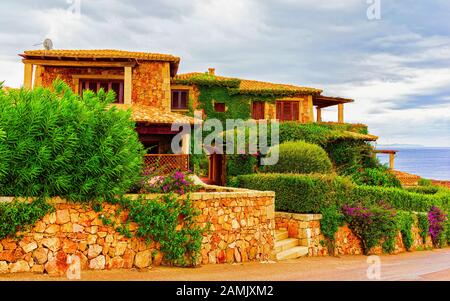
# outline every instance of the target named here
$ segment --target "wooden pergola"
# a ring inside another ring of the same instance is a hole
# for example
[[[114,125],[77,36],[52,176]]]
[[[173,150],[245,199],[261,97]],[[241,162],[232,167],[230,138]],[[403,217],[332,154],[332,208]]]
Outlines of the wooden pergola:
[[[375,150],[374,153],[377,154],[388,154],[389,156],[389,168],[390,170],[394,170],[394,164],[395,156],[398,151],[394,150]]]
[[[344,123],[344,104],[354,102],[354,100],[352,99],[336,97],[333,97],[321,95],[316,95],[313,99],[313,105],[316,106],[317,114],[317,122],[322,122],[322,118],[321,109],[324,108],[332,106],[338,106],[338,123]]]

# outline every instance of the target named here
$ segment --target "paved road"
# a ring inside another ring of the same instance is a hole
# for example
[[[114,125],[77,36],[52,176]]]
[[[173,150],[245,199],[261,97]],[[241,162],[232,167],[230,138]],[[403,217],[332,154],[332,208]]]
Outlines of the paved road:
[[[344,256],[342,257],[304,258],[273,263],[258,263],[209,265],[191,269],[187,269],[163,267],[158,267],[142,272],[134,270],[94,271],[82,271],[81,280],[206,280],[342,280],[367,280],[367,270],[371,266],[372,275],[376,275],[377,270],[376,266],[367,264],[368,256]],[[381,265],[380,274],[382,280],[450,280],[450,248],[436,250],[407,253],[396,255],[384,255],[379,257]],[[0,280],[64,280],[64,278],[53,278],[46,275],[28,274],[0,275]]]

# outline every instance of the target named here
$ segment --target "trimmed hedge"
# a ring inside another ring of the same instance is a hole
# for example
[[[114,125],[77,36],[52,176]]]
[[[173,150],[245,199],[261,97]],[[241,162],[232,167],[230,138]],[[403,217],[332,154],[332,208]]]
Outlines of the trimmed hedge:
[[[287,142],[279,145],[279,160],[277,164],[271,166],[267,166],[266,171],[278,173],[302,173],[306,174],[311,173],[327,173],[332,171],[332,164],[327,154],[320,146],[302,141],[298,141],[296,142]]]
[[[358,204],[370,206],[375,205],[382,201],[389,204],[396,209],[411,211],[427,211],[434,205],[447,210],[450,208],[450,193],[444,193],[437,195],[426,195],[417,193],[409,192],[400,188],[390,188],[370,186],[359,186],[354,184],[347,178],[334,175],[320,175],[316,174],[312,175],[290,174],[254,174],[238,176],[236,180],[236,186],[250,189],[275,191],[276,195],[276,210],[298,213],[320,213],[321,209],[333,205],[341,206],[346,205]]]

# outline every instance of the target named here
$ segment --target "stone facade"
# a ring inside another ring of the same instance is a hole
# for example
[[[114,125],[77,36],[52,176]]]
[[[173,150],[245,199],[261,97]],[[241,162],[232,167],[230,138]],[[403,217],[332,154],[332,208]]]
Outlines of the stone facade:
[[[329,255],[327,247],[324,243],[325,239],[320,229],[320,221],[323,217],[319,214],[296,214],[292,213],[276,212],[275,221],[275,229],[288,229],[289,238],[298,238],[301,246],[307,246],[309,249],[309,256],[325,256]],[[349,229],[347,225],[341,226],[335,236],[335,255],[358,255],[363,254],[363,250],[360,239]],[[425,244],[419,234],[419,230],[416,223],[413,227],[413,245],[411,251],[427,248],[432,248],[431,236],[428,236]],[[401,234],[398,233],[395,246],[394,255],[406,251],[403,243]],[[371,254],[382,254],[382,249],[380,245],[370,251]]]
[[[79,262],[82,270],[93,269],[99,270],[127,268],[146,269],[153,265],[165,264],[164,255],[160,252],[158,243],[147,244],[140,238],[128,238],[117,232],[114,226],[103,224],[101,215],[113,216],[118,209],[117,205],[103,204],[103,212],[96,212],[88,206],[71,203],[55,198],[50,202],[54,203],[55,212],[48,214],[28,230],[18,233],[18,239],[7,238],[0,241],[0,273],[33,272],[61,276],[65,275],[73,262]],[[199,263],[206,264],[240,262],[271,259],[273,255],[274,244],[273,235],[275,225],[274,200],[274,193],[241,190],[228,192],[200,192],[191,194],[194,206],[201,210],[198,223],[203,226],[210,222],[210,228],[204,235]],[[126,222],[128,215],[126,211],[112,220],[117,224]],[[135,234],[138,225],[130,223],[129,229]],[[2,202],[12,200],[3,198]]]

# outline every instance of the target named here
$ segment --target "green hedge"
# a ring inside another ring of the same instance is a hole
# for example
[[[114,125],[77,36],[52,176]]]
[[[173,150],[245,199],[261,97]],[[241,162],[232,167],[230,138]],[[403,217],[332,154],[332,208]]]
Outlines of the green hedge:
[[[279,145],[279,159],[277,164],[265,167],[267,171],[277,173],[302,173],[306,174],[311,173],[327,173],[332,171],[332,164],[326,152],[319,146],[301,141],[295,142],[286,142]]]
[[[134,123],[130,117],[130,112],[107,107],[115,98],[112,93],[85,91],[82,97],[72,92],[68,86],[61,81],[56,81],[52,89],[39,88],[31,90],[23,89],[0,94],[0,129],[4,131],[0,138],[0,195],[21,196],[59,196],[83,201],[107,197],[127,192],[131,185],[139,181],[143,155],[143,148],[138,139]]]
[[[334,205],[340,206],[347,205],[360,204],[369,206],[375,205],[381,201],[389,204],[395,208],[401,210],[426,212],[434,205],[447,210],[450,208],[450,194],[431,195],[427,195],[409,192],[400,188],[390,188],[370,186],[359,186],[352,183],[348,178],[334,175],[312,175],[290,174],[254,174],[252,175],[244,175],[236,177],[236,185],[240,187],[258,190],[267,190],[276,192],[276,210],[283,211],[301,213],[320,213],[322,208]]]

